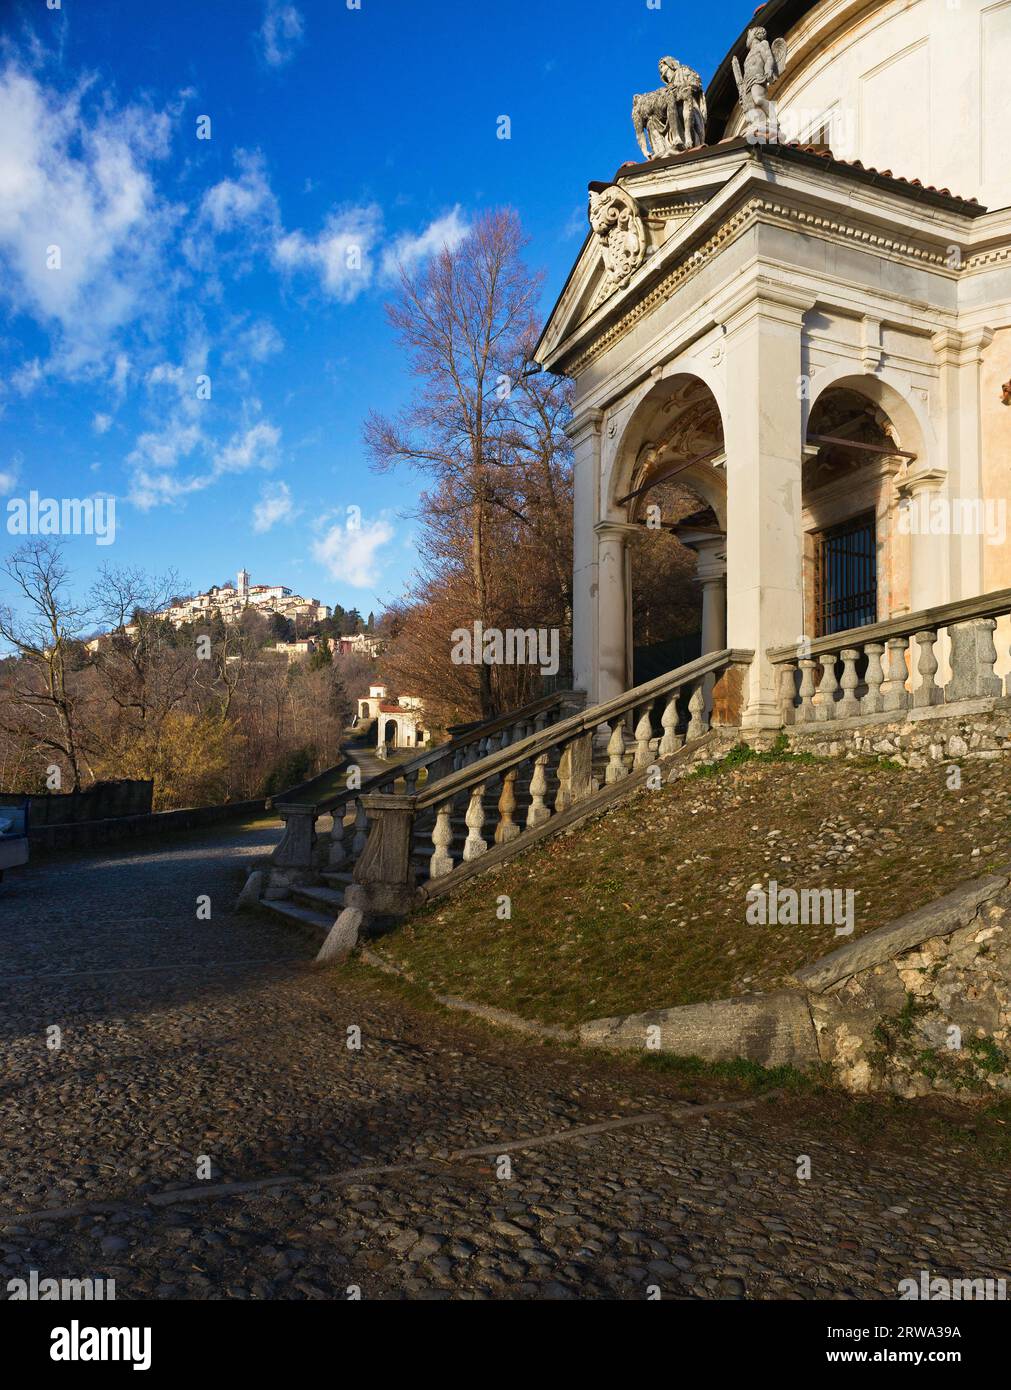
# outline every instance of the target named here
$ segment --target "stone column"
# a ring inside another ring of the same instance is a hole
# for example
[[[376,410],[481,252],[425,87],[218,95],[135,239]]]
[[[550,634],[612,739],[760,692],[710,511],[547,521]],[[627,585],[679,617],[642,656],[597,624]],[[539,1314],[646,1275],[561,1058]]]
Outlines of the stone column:
[[[932,345],[940,366],[939,392],[944,409],[942,441],[942,457],[947,465],[949,496],[965,504],[983,502],[987,485],[982,470],[981,380],[984,356],[994,337],[993,329],[982,327],[966,333],[945,330],[933,336]],[[953,531],[947,542],[950,581],[946,596],[952,600],[976,596],[986,591],[984,568],[984,536],[972,534],[955,535]]]
[[[596,689],[590,699],[595,703],[604,703],[628,690],[628,650],[626,545],[628,537],[638,529],[627,522],[600,522],[595,528],[598,550],[597,634],[598,638]]]
[[[570,424],[568,433],[573,445],[573,671],[573,687],[587,693],[592,703],[596,701],[598,547],[594,529],[598,517],[597,502],[600,486],[602,412],[593,410],[577,414]]]
[[[727,563],[726,555],[727,545],[725,536],[717,535],[710,538],[697,540],[687,543],[698,555],[696,581],[701,585],[703,598],[702,617],[702,634],[701,655],[705,655],[726,649],[727,643],[727,606],[726,585]]]
[[[910,610],[916,612],[937,606],[947,601],[947,552],[948,538],[946,534],[931,535],[931,501],[940,496],[945,473],[938,469],[918,469],[903,480],[901,490],[903,497],[908,499],[910,508]]]
[[[724,414],[728,491],[727,542],[728,646],[755,651],[747,686],[743,723],[746,728],[778,728],[782,723],[776,670],[765,656],[768,648],[795,644],[804,632],[801,473],[806,423],[802,388],[804,313],[813,306],[813,298],[759,276],[714,308],[727,327],[725,366],[728,389]]]

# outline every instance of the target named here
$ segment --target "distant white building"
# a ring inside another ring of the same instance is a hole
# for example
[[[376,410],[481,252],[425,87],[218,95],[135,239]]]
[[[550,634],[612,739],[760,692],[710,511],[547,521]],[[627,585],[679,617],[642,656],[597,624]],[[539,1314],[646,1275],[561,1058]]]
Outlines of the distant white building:
[[[356,725],[376,720],[376,746],[382,749],[422,747],[431,741],[431,732],[425,726],[423,703],[418,696],[402,695],[394,699],[388,698],[388,690],[385,684],[374,684],[369,686],[369,694],[359,698]]]
[[[251,608],[265,615],[277,614],[293,621],[300,619],[309,622],[323,621],[331,616],[331,609],[314,598],[304,598],[285,586],[251,585],[249,572],[243,568],[237,575],[237,585],[214,586],[210,590],[179,602],[166,610],[164,615],[176,628],[203,619],[216,611],[227,624],[239,621],[246,610]]]

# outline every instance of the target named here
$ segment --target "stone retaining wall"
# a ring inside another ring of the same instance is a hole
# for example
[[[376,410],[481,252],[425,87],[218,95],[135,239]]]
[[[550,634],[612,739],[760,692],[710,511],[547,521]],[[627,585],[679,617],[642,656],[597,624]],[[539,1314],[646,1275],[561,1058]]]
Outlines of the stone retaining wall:
[[[913,768],[926,766],[932,762],[971,760],[993,761],[1011,753],[1011,700],[1001,699],[962,703],[959,707],[944,707],[944,714],[939,710],[910,711],[900,719],[886,715],[791,727],[786,732],[792,749],[824,756],[882,756]]]
[[[936,1093],[968,1098],[1011,1092],[1011,871],[971,882],[934,903],[850,943],[797,974],[789,989],[591,1022],[579,1029],[582,1044],[628,1051],[655,1050],[717,1062],[743,1058],[769,1066],[788,1064],[802,1069],[825,1063],[843,1087],[858,1094],[883,1090],[906,1098]]]

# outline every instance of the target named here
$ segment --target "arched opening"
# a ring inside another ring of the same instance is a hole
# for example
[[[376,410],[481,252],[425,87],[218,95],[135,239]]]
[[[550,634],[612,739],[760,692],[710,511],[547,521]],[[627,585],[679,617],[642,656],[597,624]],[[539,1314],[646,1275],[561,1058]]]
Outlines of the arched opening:
[[[811,406],[802,476],[802,523],[804,535],[804,595],[806,632],[817,638],[880,621],[910,608],[910,542],[897,523],[901,483],[918,456],[912,447],[903,447],[903,438],[893,417],[858,378],[851,378],[827,388]]]
[[[389,748],[396,748],[398,745],[398,725],[395,719],[390,719],[385,722],[383,737],[384,744]]]
[[[660,383],[635,413],[635,433],[626,434],[626,492],[615,499],[630,523],[627,548],[628,584],[628,635],[632,656],[631,680],[637,684],[726,645],[726,494],[724,438],[721,412],[711,389],[696,376],[680,375]]]

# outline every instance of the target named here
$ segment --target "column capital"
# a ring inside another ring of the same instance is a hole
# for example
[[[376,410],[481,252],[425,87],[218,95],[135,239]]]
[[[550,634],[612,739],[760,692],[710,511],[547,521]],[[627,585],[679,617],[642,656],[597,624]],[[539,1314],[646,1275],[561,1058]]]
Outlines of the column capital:
[[[604,520],[594,525],[594,532],[601,540],[623,540],[630,536],[639,532],[641,528],[632,523],[615,520]]]
[[[938,468],[924,468],[908,474],[902,479],[899,485],[900,495],[914,497],[925,491],[937,491],[947,478],[946,470]]]
[[[765,275],[760,275],[738,287],[733,287],[711,306],[712,315],[726,326],[728,333],[732,333],[750,322],[756,317],[764,317],[798,328],[802,327],[805,314],[815,307],[818,297],[809,291],[774,280]]]
[[[587,434],[600,436],[604,415],[604,411],[597,409],[586,409],[575,413],[564,429],[570,441],[575,445]]]
[[[931,345],[936,356],[943,365],[961,365],[981,361],[984,354],[994,340],[995,332],[988,326],[984,325],[962,332],[952,329],[942,329],[931,337]]]

